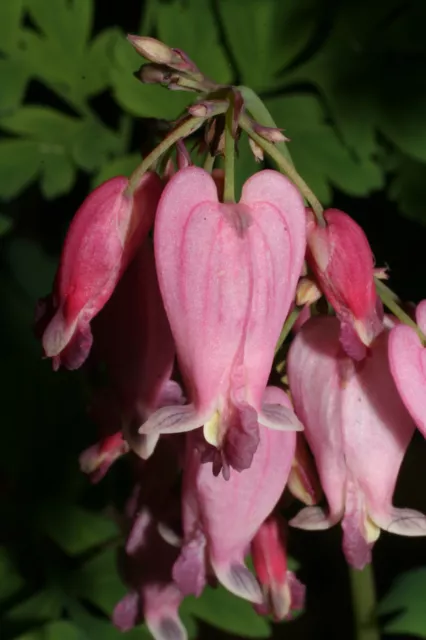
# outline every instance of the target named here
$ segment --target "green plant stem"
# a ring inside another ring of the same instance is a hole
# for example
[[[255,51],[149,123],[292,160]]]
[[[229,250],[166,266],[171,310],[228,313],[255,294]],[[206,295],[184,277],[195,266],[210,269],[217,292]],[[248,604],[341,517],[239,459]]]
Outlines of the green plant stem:
[[[262,100],[251,88],[243,86],[238,86],[237,88],[243,97],[246,108],[257,122],[262,125],[267,127],[278,128],[278,127],[267,108]],[[288,161],[293,167],[294,164],[288,148],[285,142],[279,142],[274,145]]]
[[[231,98],[229,107],[226,113],[225,124],[225,132],[224,130],[225,140],[224,171],[225,171],[224,190],[223,198],[224,202],[235,202],[235,141],[232,134],[233,117],[234,113],[233,103]]]
[[[273,143],[266,140],[254,131],[250,119],[246,114],[241,114],[239,121],[240,127],[275,161],[282,173],[286,174],[299,190],[305,199],[310,205],[320,225],[325,227],[325,221],[323,215],[323,208],[319,201],[303,179],[298,173],[294,167],[280,152]]]
[[[284,324],[277,342],[275,349],[275,356],[279,352],[286,338],[292,329],[302,309],[302,308],[295,307],[286,320]]]
[[[349,567],[349,572],[352,596],[352,601],[355,631],[355,636],[356,640],[380,640],[380,633],[377,622],[375,613],[376,603],[376,596],[373,571],[370,563],[361,571]]]
[[[206,156],[203,167],[206,172],[212,173],[214,167],[215,161],[215,157],[209,153]]]
[[[400,306],[396,301],[394,292],[379,279],[375,279],[376,288],[377,292],[383,303],[393,314],[396,317],[403,323],[413,328],[419,336],[419,338],[424,345],[426,344],[426,338],[416,323],[412,319]]]
[[[180,139],[185,137],[191,134],[195,131],[205,122],[206,118],[202,117],[189,117],[167,135],[159,144],[143,161],[132,174],[129,180],[129,184],[126,190],[126,195],[131,196],[138,187],[141,179],[145,172],[151,168],[161,157],[168,149]]]

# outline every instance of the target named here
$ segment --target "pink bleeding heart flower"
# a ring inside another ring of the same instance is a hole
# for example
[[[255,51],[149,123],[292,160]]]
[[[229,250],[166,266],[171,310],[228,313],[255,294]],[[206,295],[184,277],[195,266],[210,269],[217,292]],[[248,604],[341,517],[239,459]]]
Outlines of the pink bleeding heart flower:
[[[409,326],[398,324],[390,331],[389,346],[389,358],[392,375],[399,393],[405,405],[422,434],[426,438],[426,351],[416,331]],[[426,299],[416,307],[416,321],[422,332],[426,334]]]
[[[94,352],[105,365],[109,380],[108,408],[114,403],[119,407],[119,412],[110,410],[107,416],[100,416],[109,420],[110,416],[119,414],[120,418],[114,427],[121,430],[113,436],[108,436],[82,454],[80,461],[83,470],[88,470],[96,462],[96,449],[103,476],[109,465],[126,450],[121,434],[122,429],[128,443],[143,459],[152,454],[159,435],[144,436],[137,434],[138,427],[152,413],[161,406],[183,403],[182,393],[178,384],[171,379],[175,356],[174,343],[158,286],[153,251],[150,240],[146,239],[140,247],[134,259],[121,279],[109,301],[93,322]],[[101,403],[105,404],[105,393],[101,394]],[[106,445],[109,455],[104,456]]]
[[[294,295],[305,252],[305,215],[301,196],[293,185],[282,175],[274,171],[260,171],[244,184],[240,203],[219,203],[216,184],[208,172],[196,167],[189,167],[178,172],[166,186],[158,207],[154,237],[157,271],[162,295],[176,345],[179,363],[190,398],[190,405],[164,408],[152,415],[141,428],[141,433],[171,433],[187,431],[203,426],[206,440],[219,451],[213,470],[218,474],[222,466],[228,477],[229,465],[240,471],[249,467],[259,442],[259,423],[276,429],[297,429],[301,426],[288,407],[262,404],[262,397],[268,380],[277,340]]]
[[[304,433],[314,456],[324,492],[328,502],[328,514],[319,507],[306,507],[289,524],[305,529],[326,529],[342,519],[344,552],[349,563],[360,569],[371,560],[371,548],[382,529],[401,535],[413,536],[426,535],[426,517],[414,510],[394,508],[392,498],[399,470],[415,427],[398,394],[390,372],[387,353],[388,343],[388,331],[382,333],[372,346],[370,356],[357,365],[345,355],[339,341],[339,321],[332,317],[317,317],[309,320],[295,337],[288,355],[288,374],[291,394],[295,409],[305,428]]]
[[[155,174],[151,172],[145,174],[133,196],[127,196],[128,179],[124,177],[115,177],[102,184],[89,195],[80,207],[70,225],[64,244],[52,296],[37,309],[39,327],[43,328],[42,343],[46,357],[52,358],[55,371],[62,365],[70,369],[76,369],[85,361],[92,345],[90,322],[109,299],[119,280],[153,223],[157,204],[162,190],[161,179]]]
[[[171,456],[171,448],[162,446],[158,448],[152,458],[146,463],[139,462],[140,476],[133,493],[126,507],[126,515],[130,522],[130,529],[126,544],[125,551],[120,563],[123,577],[130,590],[115,607],[112,618],[115,626],[123,632],[127,631],[144,620],[155,640],[186,640],[187,633],[178,615],[178,609],[184,597],[172,578],[172,567],[179,553],[178,543],[176,534],[172,544],[166,540],[161,531],[173,532],[177,504],[172,491],[173,481],[177,474],[176,457]],[[172,539],[172,533],[167,536]]]
[[[264,605],[255,605],[258,613],[265,615],[272,614],[276,621],[280,621],[286,618],[290,618],[293,612],[303,608],[305,597],[305,586],[300,582],[292,571],[288,570],[286,545],[284,531],[284,523],[276,516],[270,516],[261,526],[251,543],[251,554],[256,575],[264,595]]]
[[[249,551],[250,544],[262,523],[275,507],[285,487],[295,449],[296,434],[292,432],[278,431],[261,428],[259,445],[254,455],[251,467],[241,474],[231,468],[228,482],[221,476],[217,478],[213,476],[211,463],[202,463],[200,454],[194,445],[198,434],[188,434],[183,486],[183,508],[184,544],[179,558],[174,567],[173,576],[183,593],[199,595],[205,584],[207,567],[211,567],[218,580],[232,593],[258,604],[263,603],[263,593],[257,581],[244,564],[244,557]],[[290,403],[286,395],[281,389],[268,387],[265,392],[265,401],[290,408]]]
[[[376,337],[382,330],[382,309],[376,293],[374,279],[374,262],[371,248],[361,227],[348,214],[336,209],[329,209],[324,212],[325,228],[318,225],[312,212],[307,210],[307,241],[308,245],[307,260],[317,279],[321,289],[334,309],[341,322],[341,341],[349,356],[361,360],[365,355],[365,346],[370,346]]]

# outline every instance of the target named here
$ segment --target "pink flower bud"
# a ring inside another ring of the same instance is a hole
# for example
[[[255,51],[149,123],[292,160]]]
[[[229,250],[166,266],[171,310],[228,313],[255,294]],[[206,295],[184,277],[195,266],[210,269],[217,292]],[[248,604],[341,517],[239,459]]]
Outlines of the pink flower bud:
[[[296,411],[305,426],[304,434],[314,455],[324,492],[328,502],[328,513],[319,507],[306,507],[289,524],[304,529],[325,529],[342,520],[344,552],[349,563],[359,569],[371,560],[371,549],[381,529],[401,535],[414,536],[426,536],[426,517],[414,510],[394,508],[392,498],[399,470],[415,427],[398,394],[390,372],[387,353],[388,343],[388,331],[382,332],[373,345],[369,357],[356,364],[344,354],[339,341],[339,321],[332,317],[315,317],[305,323],[294,339],[288,355],[288,373],[291,395]]]
[[[52,358],[54,370],[58,369],[61,364],[70,369],[78,368],[86,359],[92,344],[90,321],[102,308],[110,297],[119,280],[153,223],[156,208],[162,189],[160,178],[155,173],[146,173],[133,197],[125,194],[129,181],[123,177],[116,177],[104,183],[88,196],[72,220],[65,240],[51,298],[51,315],[42,319],[45,326],[42,340],[45,356]]]
[[[291,617],[291,611],[302,609],[304,605],[305,593],[305,587],[287,567],[287,554],[284,533],[284,522],[273,516],[267,519],[261,526],[251,544],[251,553],[255,572],[263,591],[265,600],[264,604],[255,606],[259,614],[266,615],[271,613],[276,621]]]
[[[363,352],[353,343],[357,336],[363,345],[369,346],[382,329],[382,320],[378,313],[377,298],[374,281],[374,271],[373,256],[367,239],[361,227],[344,212],[334,209],[328,209],[323,213],[327,224],[325,228],[318,225],[312,213],[308,210],[307,235],[308,248],[307,260],[317,279],[321,289],[334,309],[342,324],[342,336],[345,347]],[[358,359],[355,354],[349,354]]]
[[[219,450],[224,468],[232,466],[240,471],[249,467],[259,440],[259,423],[275,429],[301,429],[291,409],[261,403],[273,360],[276,343],[293,298],[305,252],[305,215],[300,194],[284,176],[274,171],[262,171],[251,177],[244,186],[239,204],[219,203],[216,184],[208,173],[198,167],[190,167],[177,172],[166,187],[158,208],[154,240],[159,283],[191,404],[185,406],[164,408],[149,418],[140,433],[173,433],[187,431],[203,426],[206,440]],[[214,471],[219,472],[221,464],[217,464]]]

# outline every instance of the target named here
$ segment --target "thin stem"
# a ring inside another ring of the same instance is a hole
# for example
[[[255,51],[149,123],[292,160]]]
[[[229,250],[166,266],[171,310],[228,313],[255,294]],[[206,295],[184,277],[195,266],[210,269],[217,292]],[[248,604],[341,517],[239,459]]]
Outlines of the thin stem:
[[[353,611],[355,626],[355,634],[356,640],[380,640],[380,633],[377,622],[375,613],[376,603],[376,597],[373,570],[370,563],[361,571],[349,567],[350,582],[351,586]]]
[[[423,344],[426,344],[426,337],[414,321],[400,306],[396,301],[394,292],[380,280],[376,278],[375,281],[377,292],[383,303],[400,321],[414,329],[418,335]]]
[[[275,349],[275,354],[277,354],[281,348],[286,338],[292,329],[302,309],[297,307],[295,307],[286,320],[284,324],[277,342]]]
[[[258,123],[267,127],[278,128],[278,127],[269,111],[262,100],[251,88],[243,86],[238,86],[237,88],[243,96],[244,102],[247,109]],[[279,142],[274,145],[290,163],[294,166],[289,150],[285,142]]]
[[[203,167],[205,171],[209,172],[207,173],[212,173],[214,166],[216,157],[214,156],[209,153],[207,153],[204,163]]]
[[[325,226],[325,221],[323,215],[323,208],[318,200],[312,191],[293,166],[280,152],[273,143],[266,140],[254,131],[249,118],[243,113],[238,120],[241,128],[275,161],[282,173],[286,174],[299,190],[303,196],[310,205],[316,216],[320,226]]]
[[[225,173],[223,201],[225,202],[235,202],[235,141],[232,134],[234,111],[232,100],[230,100],[230,105],[226,113],[224,136],[225,134],[225,144],[224,167]]]
[[[126,190],[126,195],[131,196],[138,187],[141,179],[145,172],[151,168],[170,147],[180,139],[189,135],[195,131],[205,122],[206,118],[202,117],[190,117],[184,121],[167,135],[159,144],[143,161],[139,166],[132,174],[129,180],[129,184]]]

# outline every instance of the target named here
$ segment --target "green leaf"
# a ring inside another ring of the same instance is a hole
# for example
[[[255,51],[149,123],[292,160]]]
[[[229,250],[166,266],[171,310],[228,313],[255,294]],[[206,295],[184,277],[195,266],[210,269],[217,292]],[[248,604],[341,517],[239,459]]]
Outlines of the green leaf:
[[[5,130],[15,134],[26,135],[32,139],[49,144],[56,145],[69,145],[78,132],[81,125],[79,120],[66,115],[52,108],[37,106],[24,106],[12,115],[4,117],[0,119],[0,127]]]
[[[39,145],[36,142],[23,140],[4,140],[0,142],[0,197],[7,200],[17,195],[33,181],[39,173],[41,168],[40,163]]]
[[[425,207],[426,195],[426,163],[420,163],[408,158],[403,158],[400,164],[396,167],[396,171],[389,188],[389,197],[397,202],[401,213],[414,220],[426,225],[426,211]]]
[[[229,85],[232,81],[232,69],[223,48],[220,43],[218,27],[212,9],[212,3],[208,0],[172,0],[168,2],[158,3],[156,13],[156,21],[159,39],[170,46],[184,50],[204,74],[216,82]]]
[[[0,5],[0,50],[7,51],[15,44],[21,19],[23,7],[23,0],[1,0]],[[2,85],[2,91],[4,90],[4,86]]]
[[[280,71],[294,59],[304,49],[316,28],[320,6],[315,0],[255,0],[245,0],[243,9],[241,0],[220,0],[219,8],[228,42],[238,65],[243,84],[247,85],[258,91],[269,89],[275,89]]]
[[[111,72],[114,96],[118,103],[131,114],[138,117],[151,117],[167,119],[176,119],[180,112],[194,100],[194,95],[187,92],[171,91],[156,85],[144,85],[133,76],[133,72],[140,68],[142,60],[123,36],[116,44],[114,54],[114,62]]]
[[[9,552],[5,547],[0,547],[0,601],[4,600],[15,594],[18,591],[25,585],[24,581],[15,567]]]
[[[390,591],[381,602],[378,609],[380,614],[396,613],[400,614],[385,625],[385,632],[391,634],[411,634],[420,638],[426,638],[426,610],[424,604],[424,595],[426,588],[426,568],[418,568],[403,574],[397,578]]]
[[[83,52],[90,34],[93,16],[93,4],[92,0],[55,0],[55,5],[53,11],[51,0],[26,0],[26,4],[32,18],[36,24],[45,34],[50,40],[58,42],[64,50],[71,57]]]
[[[71,583],[73,591],[76,595],[88,601],[103,611],[106,615],[110,616],[117,602],[123,598],[127,591],[118,574],[116,553],[116,549],[106,549],[98,554],[86,563],[80,569],[76,571],[72,579]]]
[[[130,154],[116,158],[102,166],[101,170],[95,176],[92,182],[92,188],[94,188],[101,184],[105,181],[115,176],[122,175],[129,177],[131,174],[141,162],[141,158],[139,154],[136,153]]]
[[[290,140],[288,147],[297,170],[324,205],[330,203],[332,195],[331,187],[334,186],[353,196],[364,196],[382,187],[384,178],[381,167],[371,159],[366,158],[360,159],[355,157],[343,143],[334,130],[326,121],[318,99],[308,94],[290,96],[285,96],[268,100],[266,104],[278,126],[283,127]]]
[[[0,237],[4,236],[5,235],[11,230],[13,226],[13,222],[12,219],[7,216],[0,213]]]
[[[18,108],[22,101],[29,75],[28,71],[25,66],[20,61],[12,59],[0,59],[0,84],[1,88],[0,97],[0,117]]]
[[[91,172],[100,168],[103,164],[109,160],[112,155],[118,153],[120,146],[120,141],[117,135],[105,126],[101,121],[89,118],[83,123],[74,139],[73,148],[73,156],[78,165],[87,171]]]
[[[70,555],[77,555],[116,538],[118,534],[117,526],[111,520],[100,514],[75,506],[54,504],[41,517],[40,526],[61,549]]]
[[[152,640],[152,637],[144,625],[140,625],[129,631],[125,635],[113,626],[110,620],[105,620],[90,614],[82,607],[71,606],[70,611],[70,615],[73,621],[82,633],[82,640]],[[56,640],[62,640],[60,637]]]
[[[56,154],[50,153],[46,153],[42,161],[43,167],[43,173],[41,181],[41,191],[46,199],[52,199],[70,191],[74,183],[76,176],[76,171],[74,166],[70,159],[65,155],[60,153]]]
[[[25,633],[14,640],[88,640],[76,626],[69,622],[64,620],[61,620],[52,622],[38,629]],[[95,637],[94,637],[89,640],[99,640]]]
[[[6,617],[11,620],[22,621],[42,621],[54,619],[60,617],[64,607],[63,595],[56,588],[52,588],[41,591],[22,603],[18,604],[7,612]]]
[[[207,586],[199,598],[189,597],[185,599],[181,609],[183,613],[189,613],[215,627],[232,634],[239,635],[245,638],[268,638],[271,632],[268,622],[262,617],[257,615],[251,604],[230,593],[221,586],[215,589]]]

